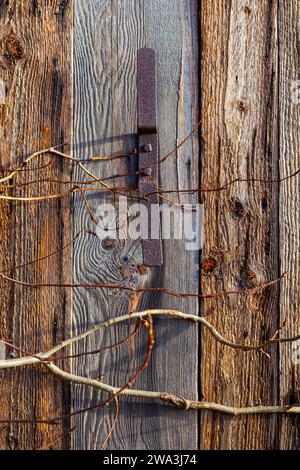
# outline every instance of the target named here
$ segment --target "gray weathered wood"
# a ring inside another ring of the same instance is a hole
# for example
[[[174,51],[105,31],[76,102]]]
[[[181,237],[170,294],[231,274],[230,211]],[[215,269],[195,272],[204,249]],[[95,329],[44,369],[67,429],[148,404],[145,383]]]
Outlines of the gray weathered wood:
[[[107,155],[131,150],[136,144],[136,54],[139,47],[155,47],[158,58],[158,119],[161,155],[173,148],[191,129],[197,121],[198,96],[197,65],[197,1],[95,1],[77,1],[75,5],[74,50],[74,152],[77,157],[95,154]],[[74,277],[76,281],[121,282],[125,285],[143,285],[168,287],[175,290],[198,292],[198,252],[185,252],[183,242],[171,240],[164,243],[164,264],[161,269],[143,274],[139,249],[133,243],[107,242],[90,236],[77,242],[74,252]],[[120,418],[107,448],[129,449],[192,449],[197,447],[197,417],[195,413],[183,413],[154,404],[122,400],[120,402]],[[152,389],[169,390],[192,397],[197,397],[197,328],[174,321],[155,320],[156,344],[150,367],[137,382],[137,386]],[[77,332],[89,325],[126,312],[130,306],[128,294],[121,291],[81,289],[74,291],[73,331]],[[105,373],[105,380],[122,385],[142,361],[135,358],[144,354],[146,339],[144,334],[142,342],[135,340],[128,346],[102,354],[101,358],[87,357],[74,363],[74,370],[95,376]],[[196,187],[198,182],[198,145],[196,137],[161,167],[161,185],[170,188]],[[73,419],[77,426],[72,445],[77,449],[98,449],[111,423],[112,414],[101,410]],[[141,302],[143,306],[167,306],[197,313],[198,309],[197,301],[172,299],[145,295]],[[134,167],[127,159],[90,165],[90,169],[102,176],[127,172]],[[129,331],[127,327],[100,335],[79,346],[77,352],[113,342]],[[97,402],[105,397],[97,393],[77,386],[74,392],[74,409]],[[82,200],[78,197],[74,206],[74,233],[85,224],[91,224]],[[110,195],[101,196],[97,194],[88,198],[94,212],[103,200],[113,200]],[[135,184],[128,177],[125,184]],[[124,179],[113,183],[124,183]]]

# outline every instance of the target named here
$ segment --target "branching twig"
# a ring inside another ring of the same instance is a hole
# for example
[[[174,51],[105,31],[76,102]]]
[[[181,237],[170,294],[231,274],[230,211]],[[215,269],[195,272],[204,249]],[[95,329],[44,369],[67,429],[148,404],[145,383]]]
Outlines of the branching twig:
[[[42,447],[37,450],[39,451],[43,451],[48,449],[55,444],[60,441],[64,438],[69,435],[76,430],[76,426],[75,426],[73,427],[67,431],[53,439],[52,441]]]
[[[30,261],[29,262],[18,265],[12,266],[8,268],[1,270],[0,272],[5,273],[6,273],[29,266],[30,265],[35,264],[50,258],[61,252],[74,243],[79,237],[83,232],[90,233],[86,230],[82,230],[76,234],[72,239],[63,246],[56,250],[48,254]]]
[[[104,441],[101,446],[101,449],[104,449],[117,423],[119,415],[119,405],[118,398],[116,397],[114,398],[115,404],[115,416],[111,426],[108,432]]]
[[[245,351],[258,351],[267,347],[273,344],[292,342],[296,341],[300,339],[300,332],[297,336],[279,338],[274,336],[270,339],[262,343],[256,345],[246,344],[241,344],[225,339],[214,326],[209,323],[205,318],[175,310],[163,309],[158,309],[154,310],[147,310],[139,312],[135,312],[111,319],[83,332],[78,335],[63,341],[46,352],[36,354],[37,357],[27,357],[12,359],[0,360],[0,369],[4,369],[8,368],[17,367],[39,363],[43,360],[49,362],[50,358],[57,352],[77,342],[82,340],[98,331],[123,322],[133,318],[144,319],[150,316],[165,316],[171,318],[178,318],[184,320],[202,324],[205,328],[209,330],[215,340],[226,346],[230,347],[234,349],[239,349]]]
[[[112,177],[100,178],[84,166],[82,162],[86,161],[107,160],[111,160],[117,158],[124,157],[123,154],[114,156],[104,157],[100,156],[100,157],[95,156],[87,159],[78,159],[56,149],[63,147],[66,144],[61,144],[57,146],[52,146],[46,149],[40,150],[35,152],[26,158],[20,165],[15,168],[6,176],[0,179],[0,184],[10,180],[32,160],[38,157],[49,153],[55,156],[68,160],[77,165],[89,176],[95,181],[99,183],[106,189],[115,191],[115,189],[106,184],[104,181],[112,179],[135,175],[145,171],[147,169],[152,168],[161,164],[167,160],[171,156],[175,153],[197,132],[207,112],[212,101],[209,101],[201,119],[191,132],[173,149],[169,152],[156,163],[140,169],[132,174],[113,175]],[[136,148],[126,156],[136,155],[137,153]]]
[[[9,174],[6,176],[2,178],[0,178],[0,183],[3,183],[12,179],[19,171],[24,170],[24,169],[28,164],[31,161],[40,156],[45,154],[50,153],[56,154],[56,149],[61,147],[65,144],[61,144],[61,145],[49,147],[49,148],[37,151],[33,153],[29,156],[18,166],[11,170]],[[72,156],[68,158],[72,159]]]
[[[83,352],[70,355],[62,356],[51,358],[51,362],[61,361],[62,360],[81,357],[85,356],[98,354],[104,352],[104,351],[113,349],[125,343],[129,342],[130,339],[137,334],[140,328],[141,324],[141,320],[139,318],[132,331],[124,338],[119,341],[116,342],[107,346],[91,351],[85,351]],[[15,347],[11,344],[10,345],[11,347]]]
[[[171,393],[167,393],[114,387],[97,380],[76,375],[65,371],[58,367],[53,363],[49,361],[52,355],[58,351],[85,338],[99,330],[118,324],[132,318],[149,319],[155,316],[165,316],[173,318],[178,318],[199,323],[206,327],[217,341],[226,346],[244,351],[260,351],[273,344],[283,343],[296,341],[300,339],[300,334],[292,337],[277,338],[274,334],[271,339],[266,341],[262,344],[252,345],[239,344],[224,338],[208,321],[201,317],[173,310],[148,310],[141,312],[136,312],[111,319],[80,334],[62,342],[45,353],[40,353],[34,356],[0,361],[0,369],[5,369],[44,362],[44,365],[50,372],[64,380],[75,383],[83,384],[108,393],[112,396],[104,403],[110,403],[116,396],[123,395],[142,398],[155,399],[174,405],[179,408],[190,409],[207,409],[235,415],[259,413],[300,413],[300,405],[257,406],[240,408],[201,401],[194,401],[183,398]],[[50,424],[54,424],[65,416],[49,420],[35,420],[38,422],[44,422]],[[147,356],[149,359],[149,350],[151,350],[153,345],[153,339],[150,334],[150,341]],[[10,420],[0,420],[0,423],[6,423],[11,422]],[[93,409],[101,405],[96,405],[88,409]],[[147,358],[146,359],[142,367],[146,364]]]
[[[133,199],[141,200],[142,199],[146,200],[146,197],[136,196],[129,193],[135,192],[135,188],[125,187],[94,187],[80,188],[77,186],[66,191],[59,193],[47,194],[43,195],[25,196],[13,196],[1,193],[0,194],[0,199],[10,201],[28,202],[32,202],[52,200],[61,199],[76,193],[81,193],[91,191],[99,191],[101,192],[109,190],[122,195],[121,191],[127,191],[126,197]]]
[[[17,285],[34,288],[101,288],[122,290],[137,293],[150,292],[154,292],[168,295],[180,298],[184,298],[191,297],[204,299],[215,298],[223,296],[236,295],[245,295],[243,296],[253,295],[280,282],[287,274],[287,272],[283,274],[278,278],[269,282],[247,290],[235,290],[221,291],[208,294],[188,293],[182,293],[165,288],[157,287],[133,287],[116,284],[100,283],[58,284],[60,283],[34,283],[23,281],[7,276],[2,272],[0,272],[0,278]]]

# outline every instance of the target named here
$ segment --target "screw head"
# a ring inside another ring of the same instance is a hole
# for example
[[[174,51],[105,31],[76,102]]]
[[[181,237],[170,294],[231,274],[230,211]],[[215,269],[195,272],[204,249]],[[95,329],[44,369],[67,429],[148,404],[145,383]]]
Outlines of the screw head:
[[[146,176],[151,176],[152,174],[152,168],[145,168],[144,173]]]
[[[152,146],[151,144],[147,144],[145,145],[144,146],[144,152],[148,153],[152,151]]]

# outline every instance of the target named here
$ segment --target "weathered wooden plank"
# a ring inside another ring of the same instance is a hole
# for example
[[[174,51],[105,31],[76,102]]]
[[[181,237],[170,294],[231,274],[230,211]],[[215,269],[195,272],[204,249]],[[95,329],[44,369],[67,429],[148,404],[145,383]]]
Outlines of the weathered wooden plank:
[[[130,151],[136,144],[136,54],[139,47],[155,47],[158,58],[158,116],[161,155],[171,149],[188,133],[197,120],[197,1],[191,1],[96,1],[77,1],[75,6],[74,54],[75,86],[74,104],[75,110],[74,141],[75,155],[87,156],[93,154],[109,155],[114,153]],[[198,292],[198,253],[185,251],[182,241],[171,240],[164,243],[164,266],[159,270],[146,271],[142,266],[139,247],[130,242],[111,241],[105,242],[91,235],[77,243],[74,258],[74,276],[76,281],[121,282],[126,285],[139,285],[164,286],[176,290]],[[128,449],[188,449],[197,447],[197,414],[179,412],[161,406],[122,400],[120,402],[120,419],[108,445],[109,448]],[[156,346],[150,367],[135,385],[143,388],[169,390],[193,397],[197,395],[197,330],[192,326],[160,320],[155,322],[156,334]],[[77,332],[89,325],[126,312],[130,307],[128,294],[121,292],[81,288],[74,291],[73,330]],[[104,380],[121,385],[135,370],[142,359],[135,356],[144,354],[146,338],[144,334],[141,340],[132,341],[130,345],[98,357],[86,357],[75,362],[74,367],[77,373],[87,373],[93,376],[105,374]],[[161,167],[161,184],[170,188],[185,188],[198,186],[198,144],[195,138]],[[77,449],[98,449],[111,423],[112,414],[100,410],[73,419],[77,426],[72,445]],[[134,165],[126,159],[90,165],[90,169],[103,177],[108,175],[127,172]],[[197,302],[145,296],[141,303],[144,306],[167,306],[197,312]],[[76,352],[113,342],[129,331],[127,327],[106,332],[105,337],[99,335],[77,347]],[[74,409],[98,402],[104,397],[99,394],[77,386],[74,390]],[[90,222],[83,201],[78,197],[74,207],[74,232]],[[111,194],[100,197],[99,194],[88,197],[95,214],[102,200],[113,201]],[[125,184],[135,184],[128,177]]]
[[[70,65],[72,9],[69,2],[50,1],[19,1],[1,2],[0,15],[0,79],[5,83],[7,95],[5,103],[0,105],[0,150],[2,170],[17,164],[33,151],[70,140],[71,69]],[[50,290],[36,291],[18,286],[7,285],[1,282],[0,291],[1,316],[0,323],[0,337],[9,339],[29,351],[37,351],[49,348],[63,337],[68,324],[69,295],[65,293]],[[70,236],[69,211],[67,202],[61,204],[51,203],[24,204],[0,202],[0,216],[1,236],[0,241],[1,269],[25,263],[58,249]],[[67,408],[68,388],[38,367],[0,373],[1,392],[0,409],[1,418],[8,419],[46,417],[65,413]],[[0,447],[8,449],[34,449],[46,444],[63,431],[64,426],[51,427],[44,425],[14,425],[0,427]],[[70,252],[66,252],[64,257],[58,254],[43,262],[9,273],[19,278],[30,281],[54,282],[68,275]],[[52,166],[40,171],[44,178],[63,178],[70,170],[57,160]],[[19,195],[31,195],[41,193],[50,188],[40,183],[31,188],[27,187],[11,193]],[[36,172],[22,172],[17,178],[18,184],[38,177]],[[56,448],[65,446],[67,441],[61,441]],[[8,357],[11,351],[7,349],[2,353]],[[34,167],[46,162],[42,158]]]
[[[300,37],[300,2],[287,2],[279,1],[279,99],[280,121],[279,135],[280,155],[280,174],[281,178],[292,173],[300,167],[299,145],[300,139],[300,107],[299,90],[300,68],[300,57],[299,53]],[[281,270],[288,271],[288,278],[280,292],[280,320],[282,324],[286,318],[287,322],[282,334],[287,335],[297,334],[300,330],[299,307],[300,295],[299,291],[300,279],[299,256],[300,244],[299,221],[300,195],[299,178],[292,178],[281,183],[279,204],[280,258]],[[300,347],[299,343],[283,345],[280,348],[280,398],[283,403],[299,403],[300,367]],[[300,441],[299,418],[295,417],[282,417],[280,432],[280,449],[299,449]]]
[[[277,134],[278,112],[277,2],[235,1],[229,2],[221,1],[202,1],[201,30],[202,58],[201,63],[202,107],[212,98],[213,102],[203,128],[202,183],[204,187],[221,185],[237,177],[269,179],[278,177],[278,155]],[[205,232],[202,265],[202,287],[204,292],[232,289],[246,289],[276,277],[279,273],[278,252],[278,187],[251,183],[239,183],[222,192],[204,195],[204,228]],[[202,336],[201,371],[204,397],[208,400],[239,406],[278,403],[277,350],[272,348],[270,361],[260,353],[247,354],[233,351],[216,344],[204,330]],[[259,341],[270,336],[276,330],[278,323],[278,288],[271,288],[252,297],[230,297],[205,302],[203,312],[224,336],[241,343]],[[201,448],[206,449],[270,449],[278,446],[277,422],[275,416],[227,417],[204,412],[201,418]]]

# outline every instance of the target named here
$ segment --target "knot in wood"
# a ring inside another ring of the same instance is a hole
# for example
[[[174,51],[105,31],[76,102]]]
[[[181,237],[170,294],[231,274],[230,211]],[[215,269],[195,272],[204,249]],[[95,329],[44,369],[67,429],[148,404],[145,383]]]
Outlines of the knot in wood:
[[[24,48],[20,41],[16,38],[14,34],[11,34],[6,38],[5,43],[5,55],[8,60],[12,62],[17,61],[22,59],[24,54]]]
[[[232,199],[230,202],[230,209],[229,209],[232,216],[236,219],[241,219],[245,214],[245,209],[242,203],[239,199]]]
[[[238,110],[242,112],[246,112],[248,111],[248,107],[246,103],[242,100],[238,100],[240,101],[237,101],[237,106]]]
[[[250,15],[251,13],[251,8],[250,7],[246,5],[244,8],[244,12],[246,15]]]
[[[213,272],[217,264],[217,262],[214,258],[210,257],[209,257],[202,260],[201,265],[203,272],[206,274]]]

